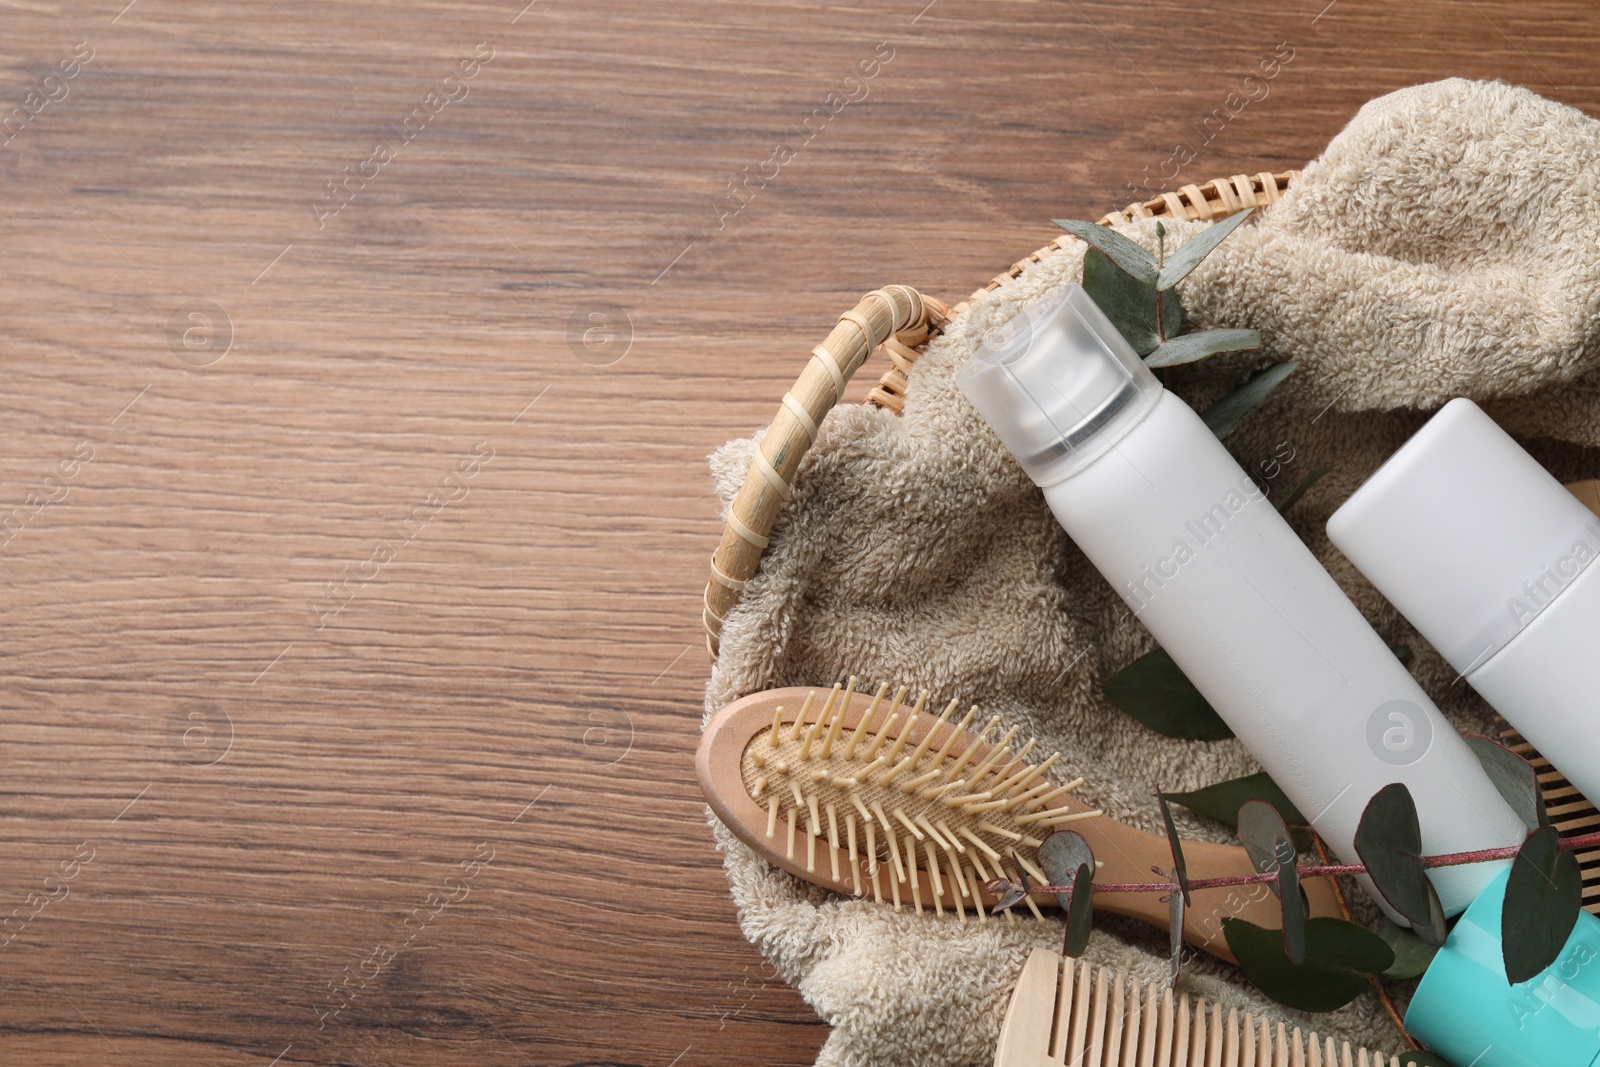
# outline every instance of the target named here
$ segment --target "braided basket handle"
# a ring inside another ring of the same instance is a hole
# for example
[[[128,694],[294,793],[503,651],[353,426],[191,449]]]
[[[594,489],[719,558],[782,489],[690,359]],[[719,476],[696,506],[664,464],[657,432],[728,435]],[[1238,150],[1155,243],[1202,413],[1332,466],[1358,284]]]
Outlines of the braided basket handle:
[[[813,349],[811,359],[784,398],[728,511],[722,539],[711,560],[711,576],[705,590],[703,615],[710,655],[716,659],[723,620],[757,569],[779,507],[790,496],[793,477],[826,415],[840,400],[851,377],[882,344],[916,348],[949,319],[947,306],[907,286],[893,285],[866,294],[853,309],[842,314],[824,342]]]
[[[793,475],[815,439],[824,416],[839,402],[849,378],[881,346],[892,364],[867,400],[898,414],[903,408],[908,371],[918,355],[916,349],[970,304],[1078,238],[1064,233],[1045,247],[1015,264],[953,308],[906,286],[889,286],[866,295],[852,311],[844,313],[785,397],[729,510],[720,545],[712,556],[710,580],[705,588],[703,617],[711,659],[716,660],[724,617],[740,598],[748,580],[755,574],[780,505],[790,497]],[[1185,187],[1106,215],[1099,224],[1108,225],[1137,218],[1221,219],[1247,208],[1277,202],[1299,171],[1234,176]]]

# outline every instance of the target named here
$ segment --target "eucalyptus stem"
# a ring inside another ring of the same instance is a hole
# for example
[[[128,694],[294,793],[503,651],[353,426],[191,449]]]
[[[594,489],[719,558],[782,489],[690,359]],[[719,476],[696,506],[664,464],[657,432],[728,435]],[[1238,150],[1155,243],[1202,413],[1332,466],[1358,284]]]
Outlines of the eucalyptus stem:
[[[1424,868],[1455,866],[1515,858],[1521,846],[1505,846],[1497,848],[1423,857]],[[1218,889],[1277,882],[1277,871],[1269,872],[1211,878],[1189,879],[1190,890]],[[1321,864],[1296,868],[1299,878],[1308,878],[1364,875],[1368,873],[1366,866],[1361,864]],[[1142,883],[1093,883],[1095,893],[1172,892],[1173,881]],[[1600,846],[1600,832],[1562,838],[1558,844],[1559,850],[1569,852]],[[1072,886],[1031,886],[1032,891],[1051,894],[1070,893]]]

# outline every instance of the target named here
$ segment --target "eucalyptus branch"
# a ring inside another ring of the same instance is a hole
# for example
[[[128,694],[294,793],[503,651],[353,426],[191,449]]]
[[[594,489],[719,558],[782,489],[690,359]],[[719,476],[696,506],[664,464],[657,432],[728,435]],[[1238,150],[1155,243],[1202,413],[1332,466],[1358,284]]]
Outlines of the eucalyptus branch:
[[[1506,846],[1497,848],[1423,857],[1423,865],[1427,868],[1455,866],[1516,858],[1521,846]],[[1243,875],[1189,879],[1189,886],[1194,891],[1273,883],[1279,878],[1276,871]],[[1171,881],[1140,883],[1093,883],[1094,893],[1169,893],[1174,888]],[[1369,872],[1364,864],[1324,864],[1296,868],[1301,878],[1365,875]],[[1570,852],[1600,847],[1600,832],[1562,838],[1558,846],[1561,851]],[[1072,886],[1045,886],[1031,886],[1032,892],[1054,894],[1072,892]]]

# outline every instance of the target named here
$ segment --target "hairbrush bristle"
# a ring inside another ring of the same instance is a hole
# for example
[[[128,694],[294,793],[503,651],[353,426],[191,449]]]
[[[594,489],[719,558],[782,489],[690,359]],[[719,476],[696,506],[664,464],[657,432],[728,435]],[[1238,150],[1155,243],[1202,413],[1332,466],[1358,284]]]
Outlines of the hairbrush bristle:
[[[750,797],[766,803],[766,835],[772,847],[820,881],[847,892],[943,915],[948,907],[964,922],[969,905],[982,922],[987,917],[980,888],[1018,865],[1032,879],[1048,883],[1033,854],[1052,829],[1101,814],[1097,811],[1069,810],[1051,806],[1082,784],[1082,778],[1058,787],[1047,776],[1061,759],[1059,752],[1029,764],[1037,743],[1033,739],[1014,748],[1020,730],[1015,726],[989,741],[1002,719],[995,715],[977,734],[967,733],[979,710],[973,705],[956,726],[950,724],[961,701],[951,700],[934,719],[927,710],[931,695],[926,689],[907,707],[908,688],[900,687],[885,707],[889,683],[880,684],[866,709],[855,711],[856,677],[822,695],[812,690],[792,720],[780,705],[767,729],[761,729],[745,746],[740,772]],[[1023,898],[1034,915],[1042,917],[1032,898]],[[827,863],[819,863],[818,848],[826,850]]]

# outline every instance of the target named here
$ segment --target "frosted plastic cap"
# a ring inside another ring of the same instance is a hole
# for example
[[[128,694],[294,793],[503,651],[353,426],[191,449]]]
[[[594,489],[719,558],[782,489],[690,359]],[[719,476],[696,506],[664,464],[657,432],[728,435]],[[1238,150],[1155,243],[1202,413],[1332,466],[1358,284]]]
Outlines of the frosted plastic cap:
[[[1429,967],[1413,997],[1404,1020],[1405,1029],[1454,1064],[1488,1067],[1591,1067],[1600,1057],[1600,920],[1583,911],[1555,963],[1529,981],[1513,986],[1507,982],[1502,949],[1502,913],[1508,874],[1502,873],[1487,887],[1462,916]]]
[[[1079,284],[1070,282],[1027,306],[985,342],[957,375],[958,385],[1035,482],[1042,487],[1064,481],[1106,452],[1153,408],[1163,392],[1161,384]]]
[[[1456,399],[1446,405],[1328,520],[1331,540],[1463,676],[1485,663],[1545,609],[1600,553],[1600,521],[1470,400]]]

